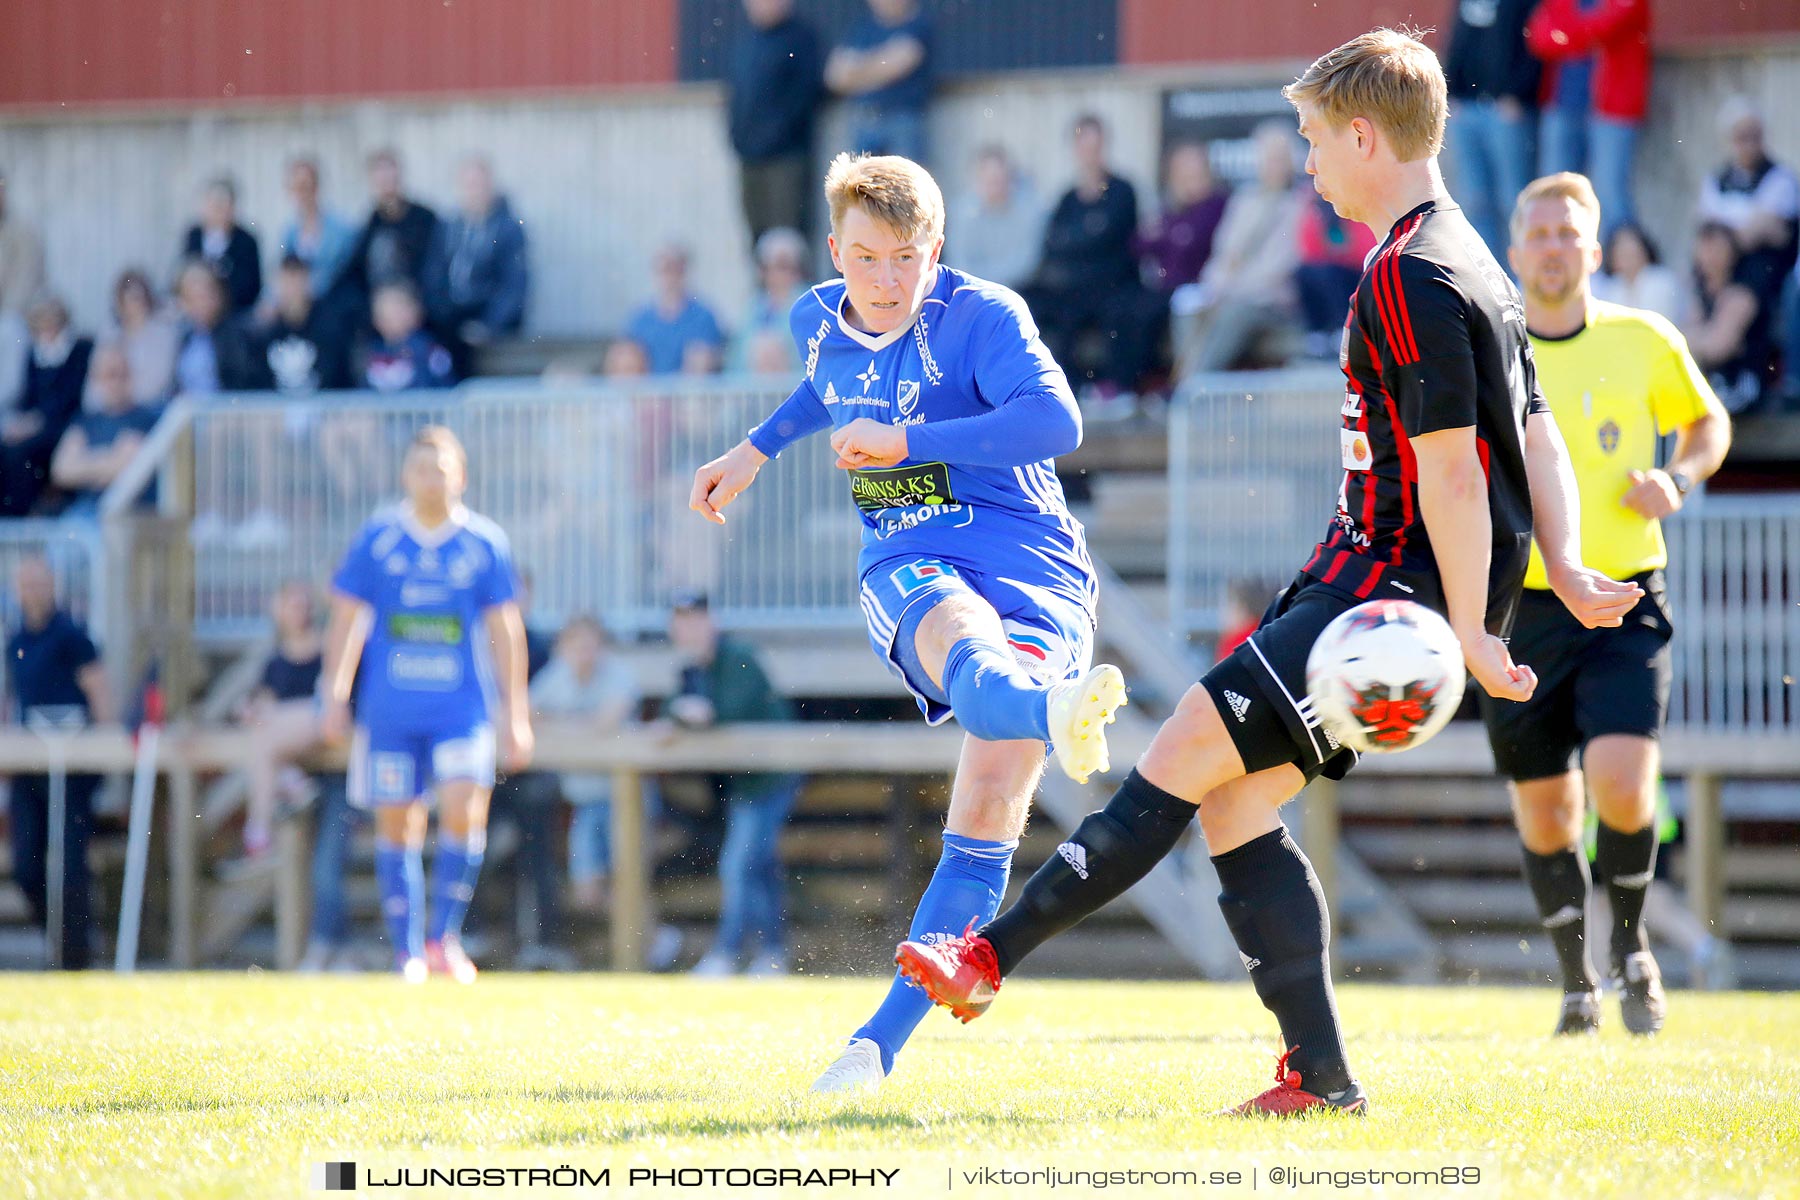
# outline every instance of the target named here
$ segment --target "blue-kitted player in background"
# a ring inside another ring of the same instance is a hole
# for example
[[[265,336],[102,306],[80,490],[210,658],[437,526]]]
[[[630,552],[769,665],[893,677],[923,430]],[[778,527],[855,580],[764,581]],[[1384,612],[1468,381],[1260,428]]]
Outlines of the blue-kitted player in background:
[[[430,425],[416,433],[401,471],[407,502],[373,517],[361,531],[333,579],[334,592],[322,679],[323,729],[328,741],[352,736],[347,784],[350,802],[376,812],[376,865],[384,916],[399,970],[408,982],[422,982],[433,972],[470,984],[477,970],[460,945],[460,931],[485,851],[488,803],[498,758],[512,771],[528,765],[533,747],[526,680],[527,655],[508,540],[496,525],[462,506],[468,464],[461,442],[447,429]],[[434,792],[439,806],[439,832],[428,924],[422,859],[429,800]],[[351,735],[350,692],[365,652],[356,728]]]
[[[734,448],[698,470],[689,506],[716,523],[768,460],[807,435],[827,429],[864,526],[859,564],[860,594],[872,645],[935,725],[954,715],[967,733],[947,816],[943,853],[911,926],[913,939],[954,936],[995,913],[1050,742],[1065,773],[1079,781],[1109,766],[1104,730],[1126,698],[1118,668],[1091,665],[1097,587],[1082,528],[1069,514],[1052,460],[1080,445],[1082,423],[1065,375],[1048,352],[1023,301],[1011,290],[940,265],[945,223],[942,193],[928,172],[907,158],[839,155],[825,179],[832,261],[844,278],[815,286],[795,303],[790,320],[805,376],[787,401]],[[879,1009],[814,1085],[814,1091],[843,1091],[879,1083],[931,1003],[921,991],[898,977]]]

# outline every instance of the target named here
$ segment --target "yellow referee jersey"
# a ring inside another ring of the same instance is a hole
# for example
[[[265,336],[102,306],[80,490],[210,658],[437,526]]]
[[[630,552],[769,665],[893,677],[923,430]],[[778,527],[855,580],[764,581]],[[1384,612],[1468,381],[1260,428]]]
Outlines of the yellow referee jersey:
[[[1659,314],[1593,300],[1584,329],[1558,340],[1531,336],[1539,382],[1567,446],[1580,495],[1583,565],[1620,580],[1667,564],[1667,550],[1658,521],[1645,518],[1623,505],[1632,472],[1653,469],[1658,438],[1704,417],[1713,394],[1678,330]],[[1534,542],[1525,587],[1548,590],[1549,584],[1543,559]]]

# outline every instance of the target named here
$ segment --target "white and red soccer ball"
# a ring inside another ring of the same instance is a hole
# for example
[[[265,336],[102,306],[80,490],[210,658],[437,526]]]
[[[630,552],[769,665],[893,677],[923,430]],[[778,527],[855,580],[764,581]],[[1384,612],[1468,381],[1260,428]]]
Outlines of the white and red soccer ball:
[[[1397,752],[1421,745],[1445,726],[1460,704],[1466,683],[1461,647],[1445,618],[1413,601],[1381,600],[1364,603],[1337,616],[1320,635],[1309,655],[1306,671],[1307,690],[1313,710],[1340,743],[1363,753]]]

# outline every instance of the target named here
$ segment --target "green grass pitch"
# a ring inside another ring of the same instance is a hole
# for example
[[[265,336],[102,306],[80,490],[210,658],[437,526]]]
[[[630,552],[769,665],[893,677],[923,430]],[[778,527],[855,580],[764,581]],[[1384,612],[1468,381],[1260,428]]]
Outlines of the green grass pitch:
[[[1800,996],[1673,994],[1668,1029],[1652,1041],[1627,1037],[1609,1000],[1603,1036],[1572,1044],[1547,1038],[1557,999],[1551,990],[1343,986],[1339,997],[1354,1063],[1373,1100],[1369,1118],[1241,1123],[1206,1116],[1268,1085],[1276,1034],[1248,986],[1013,981],[988,1015],[966,1028],[934,1012],[883,1089],[855,1099],[807,1097],[805,1088],[881,992],[876,980],[697,981],[665,977],[488,975],[470,989],[367,977],[307,979],[274,975],[150,975],[130,979],[0,975],[0,1195],[31,1197],[309,1197],[313,1162],[609,1167],[614,1196],[630,1167],[846,1164],[906,1171],[883,1195],[1035,1195],[1030,1189],[952,1187],[958,1168],[1153,1169],[1184,1163],[1258,1173],[1259,1195],[1365,1195],[1371,1192],[1271,1188],[1270,1167],[1414,1169],[1469,1162],[1487,1172],[1477,1189],[1398,1188],[1379,1194],[1555,1197],[1800,1197]],[[1112,1195],[1252,1194],[1213,1186],[1195,1191],[1109,1189]],[[471,1195],[444,1187],[374,1194]],[[869,1189],[809,1187],[806,1194],[870,1194]],[[497,1194],[576,1195],[528,1186]]]

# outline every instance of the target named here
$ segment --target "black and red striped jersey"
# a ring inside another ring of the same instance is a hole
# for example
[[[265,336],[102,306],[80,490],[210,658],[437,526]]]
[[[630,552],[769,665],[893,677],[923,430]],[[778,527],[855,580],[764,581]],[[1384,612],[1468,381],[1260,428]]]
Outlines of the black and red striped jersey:
[[[1364,598],[1410,596],[1443,610],[1437,563],[1419,510],[1416,462],[1409,439],[1433,432],[1473,426],[1487,482],[1494,537],[1487,618],[1490,629],[1503,634],[1510,624],[1528,561],[1532,522],[1524,449],[1526,417],[1546,408],[1537,381],[1519,293],[1455,203],[1433,199],[1401,217],[1369,258],[1351,304],[1339,358],[1347,384],[1341,408],[1342,481],[1333,525],[1304,568],[1305,574]]]

